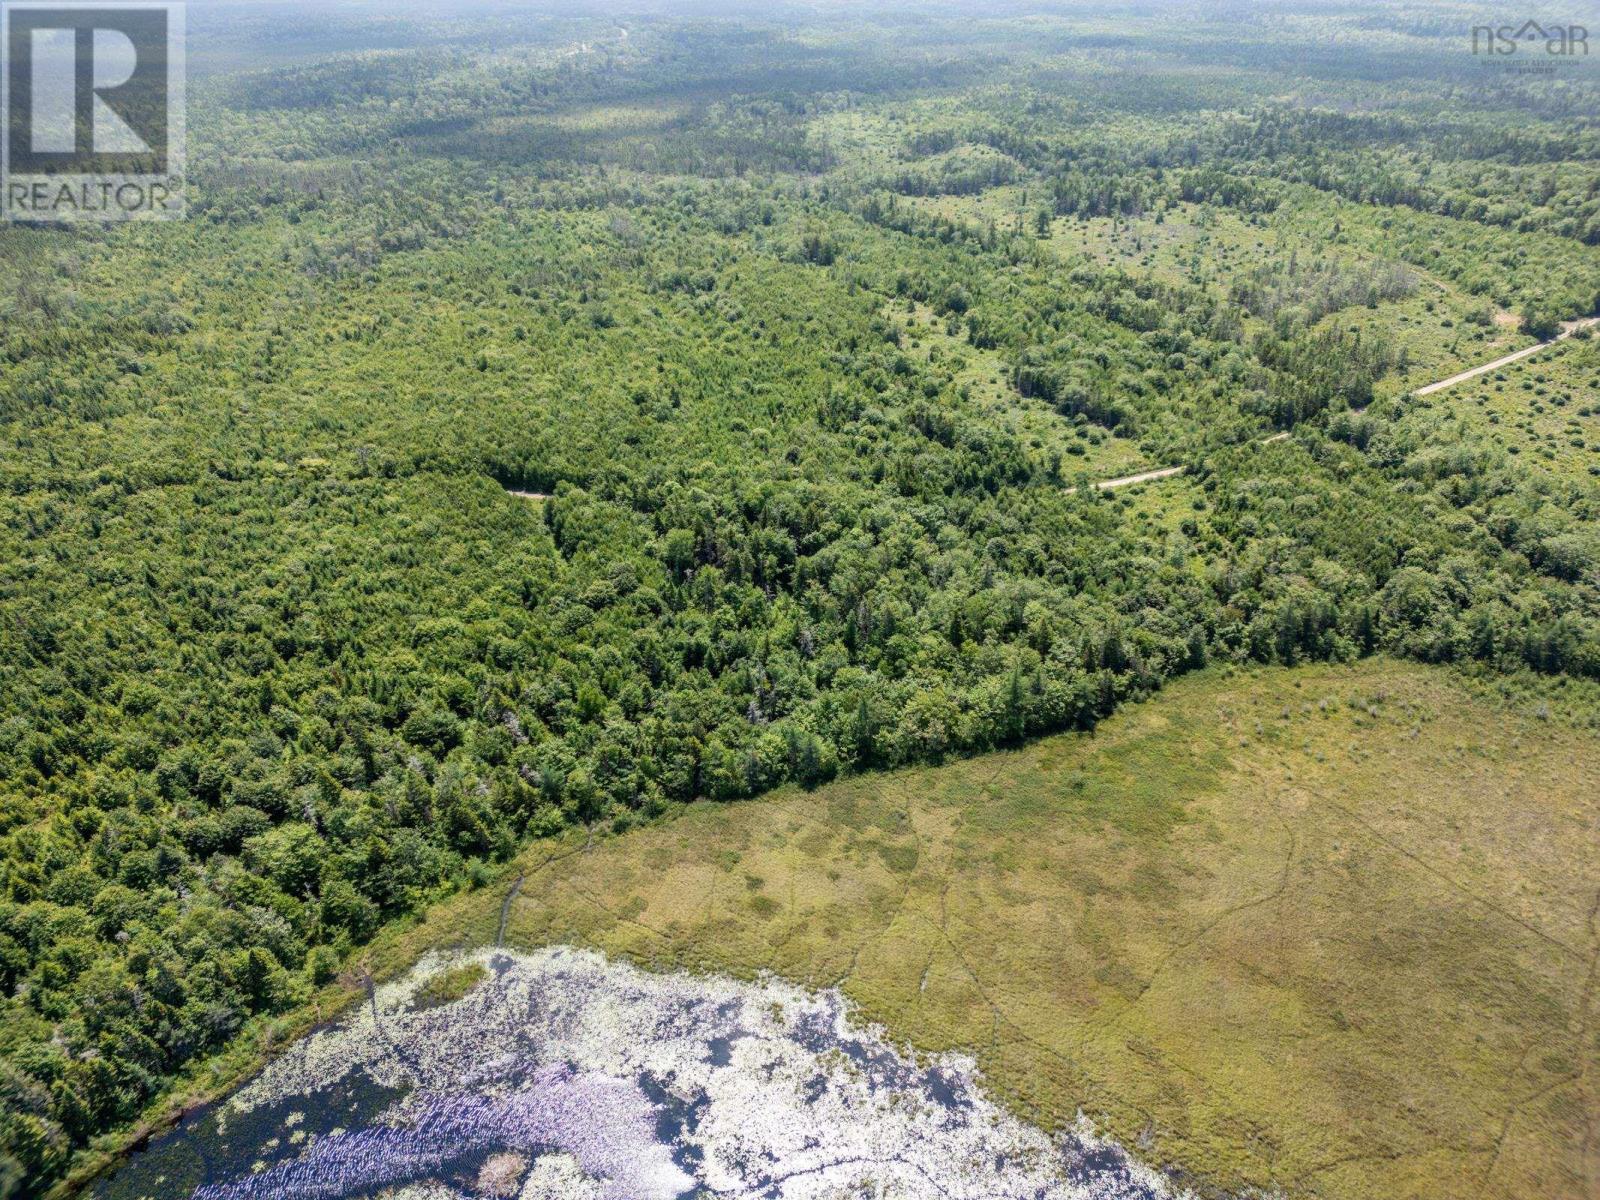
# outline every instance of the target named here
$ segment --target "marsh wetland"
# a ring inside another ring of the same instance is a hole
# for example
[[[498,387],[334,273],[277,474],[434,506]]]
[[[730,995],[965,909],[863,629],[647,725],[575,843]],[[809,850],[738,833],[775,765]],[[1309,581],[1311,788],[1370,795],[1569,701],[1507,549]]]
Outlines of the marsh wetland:
[[[918,1151],[964,1161],[941,1100],[958,1093],[1071,1175],[1071,1137],[1128,1147],[1133,1180],[1214,1197],[1290,1185],[1331,1197],[1492,1195],[1527,1186],[1574,1199],[1595,1035],[1590,977],[1600,944],[1596,916],[1600,757],[1555,706],[1485,689],[1440,670],[1379,660],[1353,666],[1204,673],[1118,715],[1097,730],[963,763],[854,780],[739,805],[695,804],[623,833],[578,833],[531,847],[499,882],[443,905],[414,927],[379,938],[368,957],[390,1041],[379,1037],[364,990],[345,991],[355,1025],[297,1042],[218,1110],[238,1136],[221,1151],[198,1151],[213,1135],[191,1122],[97,1197],[138,1200],[153,1165],[214,1199],[251,1196],[252,1165],[283,1185],[312,1135],[416,1120],[420,1077],[503,1098],[553,1064],[588,1062],[560,1048],[589,1003],[601,1020],[644,994],[660,997],[596,1040],[642,1056],[658,1033],[699,1070],[751,1070],[750,1089],[770,1083],[755,1048],[772,1042],[800,1060],[889,1069],[903,1084],[867,1094],[927,1108]],[[446,1162],[440,1186],[458,1186],[499,1152],[535,1159],[527,1131]],[[766,1021],[754,997],[776,997],[833,1032],[809,1049],[773,1031],[823,1026]],[[604,981],[531,1009],[529,973]],[[626,1106],[628,1128],[671,1117],[665,1091],[647,1089]],[[877,1144],[888,1135],[840,1118],[842,1130]],[[315,1111],[320,1127],[277,1128],[293,1114]],[[756,1177],[722,1174],[716,1188],[757,1187]],[[1119,1155],[1103,1185],[1125,1186]],[[481,1116],[500,1131],[508,1109]],[[610,1073],[639,1083],[637,1064]],[[720,1015],[711,995],[740,1003]]]

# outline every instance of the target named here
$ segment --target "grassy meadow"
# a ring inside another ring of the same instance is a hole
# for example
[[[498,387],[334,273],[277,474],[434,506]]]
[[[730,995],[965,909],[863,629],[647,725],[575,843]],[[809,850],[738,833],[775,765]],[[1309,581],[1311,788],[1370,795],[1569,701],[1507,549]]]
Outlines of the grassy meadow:
[[[1600,747],[1535,702],[1497,700],[1438,669],[1373,659],[1360,665],[1201,673],[1114,717],[1092,735],[1070,735],[948,766],[854,779],[743,804],[686,806],[649,825],[535,844],[500,882],[446,903],[415,927],[379,939],[368,962],[380,976],[403,969],[425,948],[577,943],[655,967],[783,976],[810,986],[839,985],[867,1017],[918,1048],[972,1052],[998,1096],[1045,1125],[1072,1120],[1078,1112],[1204,1190],[1260,1188],[1318,1197],[1583,1196],[1580,1160],[1597,1120],[1594,973],[1600,941],[1600,861],[1593,852],[1600,815]]]
[[[1475,435],[1497,442],[1532,470],[1568,482],[1589,482],[1600,473],[1600,342],[1591,337],[1568,340],[1535,355],[1427,398],[1430,407],[1444,410]]]

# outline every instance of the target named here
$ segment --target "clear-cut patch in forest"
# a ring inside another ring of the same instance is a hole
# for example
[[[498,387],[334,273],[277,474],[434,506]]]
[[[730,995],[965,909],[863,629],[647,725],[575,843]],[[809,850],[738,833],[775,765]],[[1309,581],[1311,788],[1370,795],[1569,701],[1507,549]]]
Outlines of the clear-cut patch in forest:
[[[836,991],[809,992],[769,978],[756,983],[685,974],[650,974],[590,952],[557,947],[524,957],[486,950],[471,960],[486,969],[481,983],[453,1003],[420,1005],[417,996],[447,963],[432,956],[346,1019],[305,1039],[227,1101],[195,1116],[134,1160],[96,1193],[103,1200],[180,1196],[203,1200],[346,1200],[380,1194],[417,1200],[486,1197],[670,1200],[703,1195],[810,1200],[844,1196],[1089,1200],[1177,1200],[1169,1181],[1083,1128],[1054,1138],[1010,1115],[989,1100],[969,1058],[910,1055],[855,1019]]]

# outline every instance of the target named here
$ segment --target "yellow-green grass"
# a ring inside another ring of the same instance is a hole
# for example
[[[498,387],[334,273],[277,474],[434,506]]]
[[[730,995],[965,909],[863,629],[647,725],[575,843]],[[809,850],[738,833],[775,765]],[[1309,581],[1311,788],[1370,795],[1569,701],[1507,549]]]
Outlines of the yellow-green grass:
[[[750,975],[769,970],[806,985],[836,985],[895,1037],[926,1049],[972,1052],[996,1096],[1047,1126],[1084,1113],[1152,1161],[1181,1169],[1207,1189],[1278,1188],[1286,1197],[1579,1200],[1600,1188],[1600,1019],[1595,988],[1600,935],[1600,740],[1536,713],[1526,694],[1501,702],[1442,670],[1376,659],[1358,665],[1199,673],[1083,734],[940,767],[863,777],[735,805],[696,804],[623,834],[576,834],[530,847],[495,886],[448,901],[408,929],[387,931],[365,954],[375,975],[399,974],[427,949],[572,943],[649,965]],[[327,990],[321,1012],[361,994]]]
[[[1597,1083],[1596,965],[1600,746],[1593,737],[1479,700],[1444,672],[1376,660],[1359,666],[1200,675],[1111,720],[1095,736],[1069,736],[951,766],[861,778],[736,806],[699,805],[620,837],[534,848],[517,868],[526,876],[507,917],[508,946],[577,942],[653,965],[749,974],[768,969],[805,984],[839,984],[870,1018],[920,1047],[974,1052],[996,1091],[1027,1116],[1053,1124],[1082,1111],[1153,1158],[1221,1188],[1277,1186],[1293,1197],[1577,1197],[1593,1195]],[[494,937],[502,892],[452,904],[421,928],[410,944],[476,945]]]
[[[456,1002],[466,996],[487,978],[488,972],[480,963],[472,962],[458,967],[448,968],[435,973],[422,982],[412,997],[412,1005],[419,1009],[433,1008]]]
[[[1590,337],[1565,341],[1517,363],[1460,384],[1418,402],[1460,418],[1469,428],[1502,444],[1530,468],[1564,479],[1593,483],[1600,475],[1600,340]]]
[[[1378,662],[1193,679],[1108,723],[1097,736],[1054,738],[1025,750],[729,807],[706,806],[532,870],[509,914],[508,944],[578,942],[655,965],[749,973],[767,968],[807,984],[839,984],[867,1016],[922,1047],[973,1051],[996,1090],[1022,1112],[1050,1124],[1084,1111],[1113,1133],[1210,1184],[1335,1197],[1588,1196],[1599,1180],[1579,1158],[1596,1114],[1594,979],[1600,895],[1600,742],[1477,702],[1435,670]]]
[[[1152,536],[1164,536],[1169,553],[1189,553],[1191,544],[1187,536],[1182,533],[1182,524],[1202,511],[1207,503],[1203,488],[1192,475],[1178,475],[1118,489],[1101,495],[1104,501],[1117,503],[1134,526]]]
[[[1275,245],[1279,237],[1264,219],[1251,220],[1231,212],[1185,203],[1156,217],[1153,213],[1135,217],[1059,218],[1052,222],[1048,245],[1060,254],[1084,258],[1102,267],[1119,268],[1134,274],[1149,275],[1171,284],[1191,283],[1226,292],[1227,285],[1236,274],[1261,265],[1262,246]]]

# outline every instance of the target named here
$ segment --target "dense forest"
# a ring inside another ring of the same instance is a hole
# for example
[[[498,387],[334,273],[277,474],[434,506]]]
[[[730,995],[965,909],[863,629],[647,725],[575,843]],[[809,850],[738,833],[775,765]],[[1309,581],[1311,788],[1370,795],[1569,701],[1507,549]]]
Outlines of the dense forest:
[[[1314,6],[1246,19],[1081,9],[971,17],[933,4],[908,13],[631,10],[628,18],[194,7],[191,218],[175,225],[0,230],[0,1195],[40,1196],[204,1057],[337,974],[381,925],[477,883],[526,839],[576,824],[619,830],[694,798],[734,799],[1083,727],[1206,662],[1347,660],[1379,651],[1559,683],[1600,680],[1600,463],[1562,472],[1407,390],[1421,355],[1439,379],[1600,311],[1600,127],[1592,67],[1513,76],[1473,59],[1468,10]],[[1565,386],[1579,449],[1600,447],[1600,372],[1589,352]],[[1189,469],[1139,492],[1094,489],[1121,462]]]

